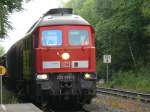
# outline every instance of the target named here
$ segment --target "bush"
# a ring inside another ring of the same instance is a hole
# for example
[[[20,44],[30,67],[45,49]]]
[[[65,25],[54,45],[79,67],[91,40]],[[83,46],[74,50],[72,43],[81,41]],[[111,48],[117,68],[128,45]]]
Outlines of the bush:
[[[114,87],[128,89],[139,91],[144,92],[150,92],[150,77],[149,79],[150,75],[150,71],[148,67],[143,67],[137,70],[134,70],[126,72],[120,71],[117,73],[113,74],[112,79],[109,83],[108,82],[109,87]]]
[[[13,92],[5,88],[7,87],[3,86],[3,103],[6,104],[12,104],[19,103],[18,99],[17,98]]]

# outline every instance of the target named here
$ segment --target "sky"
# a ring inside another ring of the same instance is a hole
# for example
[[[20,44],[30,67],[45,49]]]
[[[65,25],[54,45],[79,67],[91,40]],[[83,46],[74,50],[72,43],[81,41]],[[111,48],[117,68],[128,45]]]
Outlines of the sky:
[[[1,45],[4,47],[6,53],[8,49],[17,41],[24,37],[25,34],[29,29],[35,22],[37,20],[46,12],[50,9],[55,8],[62,7],[62,3],[69,1],[70,0],[31,0],[30,2],[26,3],[25,2],[23,6],[24,10],[20,12],[14,12],[14,13],[10,15],[9,20],[10,22],[11,20],[11,25],[12,25],[14,29],[10,31],[8,31],[8,37],[4,40],[1,41],[0,44]]]

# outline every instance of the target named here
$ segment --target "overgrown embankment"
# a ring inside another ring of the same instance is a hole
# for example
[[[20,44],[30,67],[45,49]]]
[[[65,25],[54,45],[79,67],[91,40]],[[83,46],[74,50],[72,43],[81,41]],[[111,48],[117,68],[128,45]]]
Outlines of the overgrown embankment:
[[[14,104],[19,102],[18,99],[13,92],[9,90],[4,86],[3,87],[3,103],[6,104]]]
[[[150,93],[150,68],[148,67],[143,67],[137,70],[132,70],[125,72],[119,71],[118,73],[114,73],[112,76],[111,82],[110,80],[109,83],[103,85],[101,84],[98,86],[104,86],[118,88],[128,89],[130,90],[142,92]]]

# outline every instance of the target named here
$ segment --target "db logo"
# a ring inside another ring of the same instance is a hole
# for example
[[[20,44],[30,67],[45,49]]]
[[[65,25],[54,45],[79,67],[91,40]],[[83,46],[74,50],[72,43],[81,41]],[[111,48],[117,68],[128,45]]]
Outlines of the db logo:
[[[70,61],[64,61],[62,62],[61,63],[61,67],[64,68],[70,68],[71,66]]]

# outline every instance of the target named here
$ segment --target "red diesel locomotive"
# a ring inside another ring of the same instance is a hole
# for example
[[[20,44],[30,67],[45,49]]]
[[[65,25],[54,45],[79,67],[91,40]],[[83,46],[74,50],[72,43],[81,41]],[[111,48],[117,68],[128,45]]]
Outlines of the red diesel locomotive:
[[[15,88],[19,95],[26,95],[40,103],[47,101],[53,101],[57,102],[62,101],[71,101],[76,102],[89,103],[91,99],[95,96],[96,92],[96,71],[95,67],[96,63],[94,36],[94,31],[91,25],[85,20],[79,16],[72,14],[72,8],[58,8],[56,9],[51,9],[32,26],[23,39],[20,40],[11,47],[7,53],[6,59],[6,63],[8,71],[8,78],[11,86]]]

